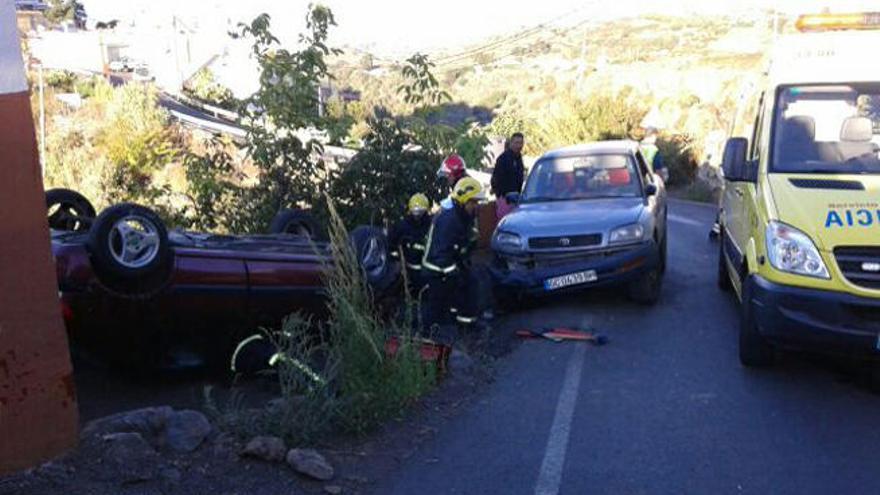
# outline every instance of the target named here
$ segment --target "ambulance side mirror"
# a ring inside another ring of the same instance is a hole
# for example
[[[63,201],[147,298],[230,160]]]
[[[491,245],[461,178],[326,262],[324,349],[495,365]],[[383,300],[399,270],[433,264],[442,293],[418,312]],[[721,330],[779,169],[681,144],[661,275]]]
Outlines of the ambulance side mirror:
[[[748,147],[748,142],[746,138],[737,137],[728,139],[725,146],[722,163],[722,169],[725,180],[736,182],[748,180],[748,175],[746,160],[746,155]]]

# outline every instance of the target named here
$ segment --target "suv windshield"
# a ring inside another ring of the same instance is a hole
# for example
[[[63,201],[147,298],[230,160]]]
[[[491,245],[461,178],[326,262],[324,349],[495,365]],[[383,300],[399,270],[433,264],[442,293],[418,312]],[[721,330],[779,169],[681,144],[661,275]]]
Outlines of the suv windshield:
[[[772,152],[771,171],[787,173],[868,174],[880,174],[880,84],[817,86],[791,86],[781,88],[774,114],[774,143]]]
[[[536,164],[530,175],[523,194],[523,202],[561,201],[609,197],[641,197],[640,184],[634,161],[628,154],[595,154],[583,156],[565,157],[542,160]]]

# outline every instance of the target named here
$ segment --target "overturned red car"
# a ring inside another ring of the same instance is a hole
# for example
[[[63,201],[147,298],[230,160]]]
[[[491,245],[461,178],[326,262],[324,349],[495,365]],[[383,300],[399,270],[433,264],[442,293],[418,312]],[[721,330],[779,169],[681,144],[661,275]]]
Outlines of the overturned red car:
[[[261,327],[277,327],[285,316],[297,311],[319,316],[324,312],[322,273],[327,263],[332,261],[328,243],[315,233],[320,229],[306,213],[296,210],[282,211],[272,224],[270,235],[227,236],[167,229],[160,218],[149,208],[133,204],[112,205],[97,216],[87,199],[72,190],[47,191],[48,216],[64,320],[72,343],[111,362],[141,369],[227,363],[237,342]],[[398,279],[399,267],[391,261],[383,230],[372,227],[357,227],[350,237],[369,284],[377,291],[388,290]]]

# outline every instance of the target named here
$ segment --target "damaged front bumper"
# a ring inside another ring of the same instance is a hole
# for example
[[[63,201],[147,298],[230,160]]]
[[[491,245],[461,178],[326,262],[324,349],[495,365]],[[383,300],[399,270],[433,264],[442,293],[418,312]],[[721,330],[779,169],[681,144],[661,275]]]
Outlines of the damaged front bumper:
[[[643,243],[578,251],[530,252],[519,254],[496,252],[491,271],[494,283],[500,289],[521,294],[543,294],[569,291],[608,285],[621,285],[637,280],[646,272],[655,268],[660,264],[659,246],[653,241],[641,242]],[[560,287],[548,288],[548,281],[575,274],[590,274],[586,281]]]

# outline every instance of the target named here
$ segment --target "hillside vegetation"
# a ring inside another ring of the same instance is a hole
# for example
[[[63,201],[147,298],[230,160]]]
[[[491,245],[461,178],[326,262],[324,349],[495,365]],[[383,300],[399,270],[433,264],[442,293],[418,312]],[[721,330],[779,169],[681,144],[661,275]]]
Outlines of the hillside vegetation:
[[[743,84],[759,74],[772,37],[772,18],[769,14],[743,20],[701,17],[654,17],[627,19],[600,24],[582,22],[566,27],[550,27],[525,32],[523,36],[490,40],[459,55],[434,55],[435,73],[444,89],[450,93],[455,103],[444,116],[452,124],[471,117],[489,125],[499,135],[518,126],[527,133],[527,154],[536,155],[547,149],[576,141],[624,135],[639,138],[638,123],[653,108],[659,113],[667,135],[676,135],[687,142],[699,161],[711,153],[728,127]],[[376,63],[374,57],[348,50],[331,65],[337,84],[361,91],[364,99],[357,106],[357,113],[380,105],[400,114],[411,110],[396,92],[401,79],[395,63]],[[608,108],[601,116],[596,111]]]

